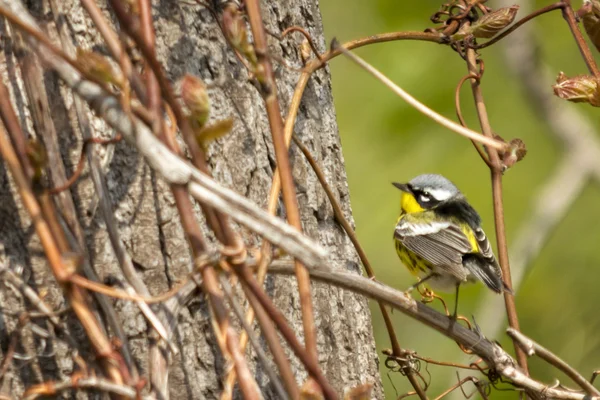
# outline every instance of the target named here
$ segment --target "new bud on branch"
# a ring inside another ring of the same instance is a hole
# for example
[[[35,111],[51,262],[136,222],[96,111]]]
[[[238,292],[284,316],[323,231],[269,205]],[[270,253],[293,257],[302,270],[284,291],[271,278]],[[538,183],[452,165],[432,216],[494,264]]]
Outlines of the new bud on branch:
[[[600,0],[586,0],[580,10],[578,10],[578,16],[582,19],[585,31],[592,42],[598,51],[600,51]]]
[[[589,75],[581,75],[571,78],[567,78],[563,72],[560,72],[557,78],[557,83],[553,87],[555,95],[563,99],[573,102],[584,102],[596,107],[600,107],[600,103],[599,82],[597,78]]]
[[[493,37],[503,29],[512,23],[515,18],[519,8],[518,4],[510,7],[501,8],[483,15],[470,25],[464,23],[461,27],[451,38],[454,41],[461,40],[467,37],[471,37],[489,39]]]
[[[471,34],[477,38],[491,38],[503,29],[513,22],[519,8],[518,4],[514,6],[502,8],[484,15],[471,25]]]
[[[246,23],[242,15],[235,4],[231,3],[228,3],[223,10],[222,17],[223,31],[232,46],[238,51],[254,66],[257,64],[257,58],[253,47],[248,40],[248,36],[247,32]]]
[[[201,127],[205,125],[209,117],[210,105],[210,101],[205,84],[201,79],[192,75],[186,74],[181,80],[180,84],[181,92],[181,97],[189,112],[190,121],[194,127]]]

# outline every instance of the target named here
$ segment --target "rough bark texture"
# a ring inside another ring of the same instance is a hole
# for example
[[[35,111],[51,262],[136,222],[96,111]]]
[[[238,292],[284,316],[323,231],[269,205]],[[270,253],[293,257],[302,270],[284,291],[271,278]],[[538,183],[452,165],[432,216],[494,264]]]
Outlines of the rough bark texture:
[[[208,154],[210,167],[217,180],[265,207],[274,167],[274,156],[267,119],[258,91],[247,81],[247,74],[227,45],[212,15],[204,8],[171,1],[156,1],[153,5],[158,55],[173,81],[187,72],[202,77],[211,87],[212,119],[235,118],[234,132],[211,145]],[[138,271],[152,294],[164,293],[191,270],[191,258],[169,187],[148,167],[132,147],[121,142],[112,148],[97,148],[104,166],[116,218],[128,252],[141,267]],[[374,396],[382,397],[369,311],[365,299],[348,292],[313,283],[319,350],[319,361],[329,380],[339,391],[365,381],[375,382]],[[198,296],[180,314],[175,340],[182,351],[172,359],[169,380],[172,399],[218,398],[226,365],[219,354],[205,301]],[[47,266],[39,241],[21,204],[4,165],[0,163],[0,265],[16,270],[57,311],[68,306]],[[322,69],[313,76],[305,92],[295,130],[321,165],[347,216],[351,218],[348,189],[330,89],[329,69]],[[360,272],[360,266],[350,242],[336,222],[327,199],[311,169],[295,147],[290,152],[305,232],[329,250],[332,267]],[[2,379],[0,393],[18,395],[24,387],[50,379],[62,379],[75,369],[69,345],[60,339],[43,340],[30,329],[33,323],[49,329],[45,319],[35,319],[21,330],[17,352],[34,357],[29,361],[15,361]],[[101,280],[121,276],[97,204],[94,188],[88,176],[84,176],[71,191],[78,219],[83,228],[90,261]],[[71,94],[59,85],[52,74],[45,74],[45,85],[62,155],[68,175],[72,174],[82,144]],[[318,5],[314,0],[262,2],[267,29],[275,34],[292,25],[302,26],[310,32],[322,51],[325,47]],[[29,136],[44,136],[34,130],[17,60],[13,52],[16,38],[14,31],[2,23],[4,52],[0,64],[3,79],[10,87],[12,101]],[[130,343],[133,354],[143,376],[148,372],[148,324],[133,302],[113,301]],[[268,277],[266,287],[301,338],[302,327],[296,286],[292,278]],[[77,1],[67,0],[62,5],[77,45],[103,52],[105,48],[95,28]],[[17,322],[15,315],[32,306],[8,285],[0,285],[0,332],[3,357]],[[295,67],[301,65],[298,48],[299,36],[280,41],[270,38],[270,47],[273,53]],[[275,63],[282,110],[287,109],[299,74]],[[49,8],[32,1],[31,11],[45,27],[53,39],[57,37]],[[90,355],[84,335],[72,313],[68,312],[61,317],[82,346],[81,355],[88,359]],[[101,120],[93,119],[94,136],[108,137],[112,135]],[[298,383],[307,377],[298,361],[291,357]],[[264,371],[257,370],[256,375],[267,396],[271,396]],[[260,245],[259,239],[243,232],[249,247]],[[112,21],[112,16],[102,4],[106,16]]]

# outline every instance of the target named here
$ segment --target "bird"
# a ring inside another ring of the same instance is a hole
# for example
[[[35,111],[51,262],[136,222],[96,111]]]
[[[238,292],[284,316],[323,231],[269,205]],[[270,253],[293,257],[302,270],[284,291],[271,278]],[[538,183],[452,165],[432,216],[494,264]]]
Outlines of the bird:
[[[468,202],[465,196],[450,180],[439,174],[423,174],[414,178],[407,183],[391,183],[401,191],[401,211],[395,227],[393,236],[397,254],[402,262],[419,281],[410,287],[407,292],[426,282],[432,289],[446,292],[456,289],[454,319],[457,315],[458,299],[460,285],[467,282],[481,281],[490,289],[499,294],[510,290],[503,280],[502,273],[487,237],[481,226],[481,219],[478,213]]]

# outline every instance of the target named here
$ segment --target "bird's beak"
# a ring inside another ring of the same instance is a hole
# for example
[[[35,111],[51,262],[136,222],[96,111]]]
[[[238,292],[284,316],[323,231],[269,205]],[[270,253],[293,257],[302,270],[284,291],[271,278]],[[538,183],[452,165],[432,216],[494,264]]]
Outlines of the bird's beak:
[[[393,186],[394,186],[398,189],[404,192],[411,193],[412,191],[410,188],[408,184],[402,183],[392,182]]]

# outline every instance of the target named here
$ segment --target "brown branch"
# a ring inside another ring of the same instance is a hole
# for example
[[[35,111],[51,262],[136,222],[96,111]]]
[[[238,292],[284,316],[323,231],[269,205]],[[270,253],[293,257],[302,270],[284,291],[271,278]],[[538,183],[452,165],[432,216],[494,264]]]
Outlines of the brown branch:
[[[463,389],[463,385],[468,382],[472,382],[476,389],[476,390],[484,400],[488,400],[488,397],[481,387],[480,380],[473,376],[469,376],[460,380],[454,385],[439,395],[435,400],[440,400],[444,397],[458,388],[460,388],[466,399],[470,398],[473,394],[467,396]]]
[[[256,281],[249,268],[245,266],[235,269],[244,287],[248,288],[247,297],[254,296],[276,325],[278,329],[290,346],[295,354],[305,366],[309,375],[313,377],[320,386],[326,399],[337,399],[337,394],[327,381],[317,362],[312,360],[298,340],[294,332],[290,327],[281,311],[274,305],[269,297],[264,292],[261,287]]]
[[[240,378],[240,388],[245,397],[251,399],[260,398],[256,383],[250,373],[244,358],[240,356],[237,336],[233,331],[229,324],[228,312],[225,307],[223,294],[218,285],[218,279],[214,268],[205,258],[206,246],[202,232],[194,214],[193,207],[187,191],[183,186],[171,184],[171,188],[176,201],[176,206],[178,210],[183,228],[191,248],[195,264],[202,276],[202,288],[208,299],[217,321],[219,332],[215,332],[217,336],[222,334],[225,338],[225,343],[217,340],[223,354],[230,354],[235,366],[235,372]],[[163,126],[162,140],[174,151],[179,154],[180,150],[176,141],[174,128],[170,130]],[[153,378],[161,382],[163,390],[166,390],[167,381],[162,377]]]
[[[517,291],[533,261],[538,256],[550,237],[573,206],[591,179],[597,182],[600,177],[600,142],[597,137],[597,128],[593,122],[584,117],[581,108],[574,104],[564,104],[560,107],[556,107],[556,101],[549,93],[547,83],[555,77],[554,69],[541,61],[537,49],[540,44],[533,32],[533,27],[529,26],[511,36],[503,49],[503,58],[523,89],[526,99],[540,120],[545,122],[546,130],[552,139],[559,140],[566,149],[560,160],[556,162],[548,178],[540,187],[528,208],[531,212],[522,223],[513,239],[510,253],[512,257],[511,269],[513,290]],[[497,316],[502,306],[492,299],[497,297],[491,293],[480,301],[481,306],[475,315],[479,315],[478,322],[486,332],[500,332],[505,330]],[[505,0],[503,7],[513,3]]]
[[[122,3],[118,0],[110,0],[110,3],[122,27],[135,42],[154,74],[158,82],[162,95],[171,109],[182,132],[184,140],[190,152],[193,164],[202,172],[210,176],[210,172],[207,166],[204,153],[196,141],[191,125],[176,98],[173,90],[160,63],[155,56],[154,52],[147,45],[136,28],[139,24],[127,13]],[[211,227],[219,239],[231,245],[237,241],[236,236],[231,229],[225,216],[218,214],[210,207],[203,207],[208,222]]]
[[[508,328],[507,333],[513,340],[517,344],[530,356],[536,355],[555,367],[564,373],[580,386],[583,390],[591,396],[600,397],[600,392],[588,381],[572,367],[559,357],[513,328]]]
[[[583,58],[591,74],[600,79],[600,70],[599,70],[593,55],[587,43],[580,30],[572,8],[570,0],[561,0],[561,2],[564,6],[562,9],[563,13],[563,17],[567,22]]]
[[[147,68],[144,75],[145,86],[147,97],[144,102],[146,106],[152,114],[152,130],[154,134],[161,138],[163,142],[169,144],[171,149],[178,153],[178,146],[172,135],[166,133],[167,128],[162,118],[162,104],[161,93],[156,76],[151,69]],[[159,347],[157,343],[152,343],[149,356],[151,361],[149,371],[150,380],[159,397],[169,397],[169,358]],[[155,34],[153,24],[151,2],[147,0],[138,0],[138,5],[140,16],[140,24],[141,38],[147,46],[151,54],[155,57]],[[182,219],[193,221],[194,217],[192,210],[192,205],[187,192],[182,186],[171,185],[171,191],[175,199],[177,207]],[[194,255],[206,250],[200,230],[188,227],[185,231],[190,239],[196,242]],[[133,78],[134,75],[127,54],[119,44],[115,52],[121,52],[120,63]]]
[[[507,144],[487,136],[466,128],[444,117],[420,102],[393,82],[383,74],[361,58],[345,49],[336,46],[349,58],[383,83],[396,94],[417,110],[429,118],[443,126],[467,138],[478,142],[489,147],[502,151],[507,148]]]
[[[112,217],[112,204],[108,195],[108,190],[98,158],[91,143],[107,144],[114,143],[121,140],[121,135],[117,134],[111,139],[94,139],[86,109],[80,97],[74,96],[75,112],[83,140],[83,144],[80,162],[86,155],[92,180],[99,199],[100,208],[104,217],[109,235],[116,255],[128,281],[140,291],[140,280],[136,283],[130,275],[138,278],[130,261],[130,269],[132,273],[128,274],[127,265],[119,254],[125,251],[114,246],[113,234],[118,233]],[[111,328],[121,343],[120,350],[131,372],[133,380],[137,380],[138,374],[130,349],[129,342],[112,304],[109,300],[102,296],[94,294],[96,300],[105,314]],[[61,46],[67,56],[75,57],[76,51],[69,28],[60,4],[55,0],[50,0],[50,5],[59,35]],[[72,246],[80,249],[85,253],[86,248],[84,244],[83,235],[79,222],[75,220],[75,236]],[[85,257],[84,261],[83,270],[88,279],[92,281],[98,281],[98,277]],[[153,317],[151,310],[145,310],[143,304],[139,302],[142,311],[151,322]],[[75,174],[69,179],[68,184],[75,180],[78,172],[83,170],[83,164],[78,164]]]
[[[367,37],[353,40],[342,44],[339,48],[332,49],[320,56],[320,60],[315,60],[306,67],[312,72],[322,67],[333,58],[341,54],[342,54],[342,49],[351,50],[368,45],[372,44],[403,40],[413,40],[424,41],[442,44],[447,42],[447,38],[443,34],[436,33],[413,31],[404,31],[400,32],[395,32],[371,35]]]
[[[488,41],[482,44],[471,47],[474,49],[481,49],[489,46],[499,41],[523,25],[527,22],[541,15],[551,11],[564,8],[565,4],[562,2],[559,2],[543,7],[529,14],[513,24],[506,30],[502,32]]]
[[[462,126],[467,127],[467,125],[462,115],[460,103],[460,91],[464,83],[470,78],[479,80],[481,76],[472,74],[467,74],[462,78],[457,85],[455,92],[455,108],[458,120]],[[485,153],[474,140],[470,140],[481,158],[490,169],[492,166],[489,160],[487,155]]]
[[[348,236],[352,243],[365,269],[369,278],[374,279],[375,277],[374,271],[367,256],[350,224],[345,217],[342,210],[321,169],[316,161],[312,156],[308,148],[293,134],[292,138],[307,160],[309,164],[315,173],[331,204],[336,219]],[[392,347],[393,355],[400,358],[404,353],[399,344],[390,315],[382,302],[378,302],[379,307],[383,317]],[[414,388],[416,393],[422,400],[427,398],[425,392],[417,380],[413,369],[406,363],[402,363],[407,377]]]
[[[6,132],[0,126],[0,152],[12,175],[21,197],[24,205],[30,216],[45,252],[52,271],[58,282],[64,283],[70,273],[66,267],[61,253],[47,223],[43,217],[41,208],[33,193],[28,180],[20,165],[11,143],[6,137]],[[73,310],[81,322],[96,353],[101,357],[103,366],[107,375],[117,384],[123,383],[124,379],[118,366],[114,362],[115,355],[110,342],[104,333],[87,303],[86,296],[84,292],[75,286],[65,286],[66,293]]]
[[[514,296],[511,292],[512,286],[505,226],[502,193],[502,169],[499,155],[496,149],[488,147],[487,150],[492,168],[490,168],[492,183],[492,189],[498,256],[503,279],[509,290],[504,290],[504,296],[509,325],[514,329],[519,330],[519,325]],[[494,136],[490,125],[486,108],[478,79],[471,79],[471,85],[477,113],[483,133],[490,138]],[[467,66],[470,74],[477,74],[476,55],[474,49],[467,49]],[[528,374],[527,357],[521,348],[515,346],[516,354],[520,367]]]
[[[265,105],[271,131],[276,160],[280,177],[283,197],[288,223],[302,232],[302,226],[288,153],[283,131],[283,123],[277,95],[277,87],[268,51],[266,36],[259,3],[257,0],[245,0],[246,10],[253,35],[255,49],[259,64],[262,68],[263,78],[259,78],[261,92]],[[310,278],[306,269],[298,260],[296,266],[296,275],[300,300],[304,333],[305,346],[308,357],[314,363],[318,362],[316,327],[314,323],[314,315],[311,291]]]
[[[284,131],[284,137],[287,149],[289,148],[292,136],[297,114],[305,88],[308,83],[311,73],[303,72],[300,77],[296,85],[290,104],[285,122]],[[278,357],[277,353],[277,349],[271,349],[287,389],[291,397],[295,399],[299,397],[299,390],[297,386],[289,363],[285,357]],[[270,254],[272,246],[269,241],[263,240],[260,251],[260,259],[256,274],[256,279],[258,283],[262,285],[266,276],[267,268],[271,258]],[[277,169],[273,174],[271,186],[267,203],[267,210],[269,214],[274,216],[276,212],[280,193],[281,185],[280,175]],[[251,325],[254,319],[254,310],[257,306],[253,306],[248,309],[245,317],[248,324]],[[240,347],[244,349],[246,348],[248,336],[243,332],[240,338]],[[233,371],[230,371],[227,377],[228,387],[231,387],[235,378]],[[272,329],[272,325],[269,321],[270,326],[264,327],[268,330]],[[261,323],[261,327],[268,322],[265,321]],[[264,332],[266,336],[268,332]]]
[[[45,382],[41,384],[35,385],[26,390],[23,396],[23,400],[33,400],[42,397],[50,396],[55,397],[60,393],[66,390],[81,389],[86,389],[114,394],[122,398],[136,400],[150,400],[154,398],[150,396],[142,396],[137,389],[132,387],[121,384],[117,384],[98,377],[85,377],[75,374],[70,377],[62,381],[54,382]]]
[[[230,285],[228,280],[222,275],[219,278],[224,293],[234,313],[238,318],[251,343],[254,350],[258,358],[270,380],[279,398],[284,400],[288,398],[287,394],[278,376],[276,375],[266,354],[263,350],[261,345],[258,339],[254,333],[251,326],[245,321],[244,315],[242,307],[237,300]],[[276,343],[280,343],[277,339]]]
[[[320,62],[324,62],[310,34],[303,28],[299,26],[291,26],[284,30],[281,34],[280,39],[284,38],[287,35],[292,32],[299,32],[304,36],[308,43],[312,51],[319,60]]]
[[[251,307],[248,311],[253,310],[253,315],[255,314],[265,340],[276,364],[279,370],[288,394],[293,399],[298,399],[300,396],[300,391],[296,382],[294,374],[291,368],[290,362],[284,350],[274,326],[273,321],[247,286],[241,285],[244,291],[247,299]]]
[[[9,132],[15,132],[15,134],[10,136],[18,158],[27,178],[32,179],[34,175],[34,170],[27,156],[27,146],[26,135],[22,132],[17,115],[15,113],[11,103],[9,92],[2,79],[0,79],[0,117],[4,125]]]
[[[95,26],[103,38],[113,58],[118,61],[121,66],[124,75],[128,79],[140,100],[145,103],[146,101],[146,91],[141,78],[133,66],[117,35],[105,19],[95,0],[80,0],[80,2],[89,15]]]
[[[514,359],[497,344],[483,337],[480,332],[475,332],[464,327],[448,316],[437,311],[417,301],[405,293],[383,284],[353,273],[331,269],[326,267],[310,267],[309,271],[313,279],[334,285],[385,303],[406,315],[430,327],[479,355],[488,365],[501,375],[511,380],[513,385],[525,389],[528,393],[546,396],[548,398],[583,400],[600,400],[600,397],[587,395],[583,393],[561,388],[550,387],[529,377],[524,371],[517,366]],[[269,273],[289,275],[293,274],[293,264],[288,261],[275,261],[269,268]]]

